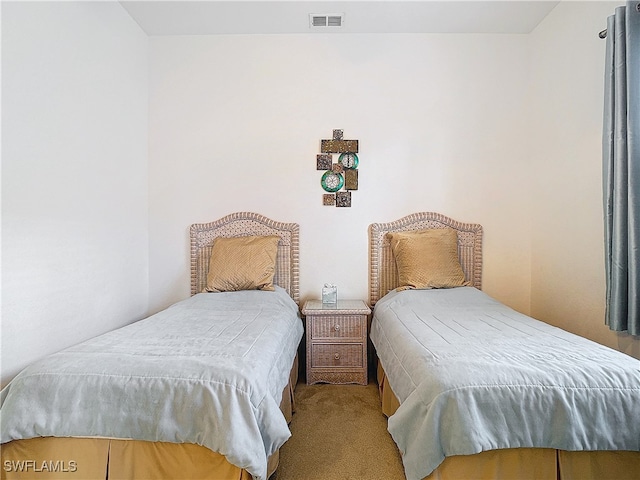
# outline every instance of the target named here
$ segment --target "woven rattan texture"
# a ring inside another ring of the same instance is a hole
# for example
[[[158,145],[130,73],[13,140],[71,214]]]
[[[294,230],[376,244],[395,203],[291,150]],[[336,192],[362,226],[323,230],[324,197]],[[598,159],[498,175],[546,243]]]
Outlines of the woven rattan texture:
[[[363,336],[362,328],[363,324],[361,315],[344,315],[339,317],[332,316],[326,317],[317,316],[314,320],[311,335],[313,339],[323,338],[327,339],[336,338],[359,338]]]
[[[344,384],[349,383],[367,384],[367,321],[370,310],[363,301],[340,301],[337,308],[323,307],[321,303],[315,300],[311,300],[306,302],[302,310],[306,317],[307,334],[306,341],[307,363],[307,383],[311,384],[320,382]]]
[[[482,274],[482,239],[483,233],[482,226],[478,224],[462,223],[440,214],[433,212],[419,212],[388,223],[374,223],[369,226],[369,303],[372,307],[381,297],[398,286],[398,279],[396,263],[386,234],[390,232],[413,231],[434,228],[454,228],[458,234],[458,254],[466,279],[475,287],[481,290]]]
[[[297,304],[299,300],[299,225],[295,223],[284,223],[275,221],[259,214],[248,212],[237,212],[210,223],[193,224],[190,228],[191,274],[191,295],[201,292],[205,289],[211,251],[215,240],[219,237],[259,236],[276,235],[280,237],[276,260],[276,271],[274,277],[274,283],[286,290]]]
[[[364,360],[362,349],[362,343],[358,344],[314,344],[312,347],[312,367],[349,367],[362,368]]]
[[[366,369],[360,369],[360,371],[351,371],[347,372],[337,371],[334,369],[315,369],[307,375],[307,382],[309,385],[323,382],[333,384],[354,384],[367,385],[368,381]]]

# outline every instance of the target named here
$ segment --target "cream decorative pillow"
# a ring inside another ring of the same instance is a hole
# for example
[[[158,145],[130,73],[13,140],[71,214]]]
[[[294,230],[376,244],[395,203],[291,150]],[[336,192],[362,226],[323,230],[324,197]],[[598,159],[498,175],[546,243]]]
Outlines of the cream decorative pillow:
[[[261,290],[274,291],[273,280],[275,272],[277,249],[279,236],[243,236],[245,237],[217,238],[214,242],[210,259],[205,292],[218,292],[248,290]]]
[[[465,279],[464,273],[458,258],[457,241],[457,232],[450,228],[431,229],[409,232],[387,233],[396,262],[400,286],[395,290],[446,288],[471,285]]]

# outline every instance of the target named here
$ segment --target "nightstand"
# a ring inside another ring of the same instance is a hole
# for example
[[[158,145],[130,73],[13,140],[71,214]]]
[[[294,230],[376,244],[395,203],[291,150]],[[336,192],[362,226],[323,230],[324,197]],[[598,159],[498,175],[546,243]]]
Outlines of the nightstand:
[[[361,300],[338,300],[337,304],[324,304],[319,300],[310,300],[304,303],[302,312],[306,319],[306,350],[307,384],[313,384],[321,382],[336,384],[356,383],[364,385],[368,384],[367,353],[367,324],[368,316],[371,312],[370,308]]]

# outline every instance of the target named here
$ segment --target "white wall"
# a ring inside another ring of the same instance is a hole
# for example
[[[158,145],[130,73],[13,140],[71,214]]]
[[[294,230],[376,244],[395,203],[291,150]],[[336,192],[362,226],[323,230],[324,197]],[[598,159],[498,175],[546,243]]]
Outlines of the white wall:
[[[621,2],[561,2],[531,35],[532,57],[531,61],[533,110],[532,123],[531,163],[535,165],[532,187],[534,193],[533,210],[531,313],[538,318],[640,358],[640,338],[611,332],[604,324],[605,287],[601,149],[605,41],[598,37],[598,32],[606,27],[606,19]]]
[[[3,384],[29,363],[45,355],[137,319],[147,314],[148,298],[147,104],[148,98],[147,37],[117,2],[2,2],[2,380]]]
[[[337,283],[340,297],[367,299],[367,228],[370,223],[391,221],[417,211],[436,211],[462,221],[482,223],[486,229],[484,290],[524,312],[529,310],[530,268],[530,159],[525,141],[529,136],[527,35],[263,35],[150,37],[150,307],[154,311],[189,295],[188,228],[191,223],[211,221],[235,211],[256,211],[276,220],[298,222],[301,227],[301,297],[318,297],[323,282]],[[345,138],[360,140],[359,190],[353,192],[351,209],[322,206],[321,173],[314,168],[321,138],[331,138],[334,128],[344,129]]]

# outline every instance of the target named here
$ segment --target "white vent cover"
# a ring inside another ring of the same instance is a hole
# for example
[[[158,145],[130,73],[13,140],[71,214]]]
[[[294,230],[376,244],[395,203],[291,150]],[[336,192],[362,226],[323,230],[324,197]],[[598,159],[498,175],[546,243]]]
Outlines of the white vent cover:
[[[337,14],[309,14],[310,26],[311,29],[330,27],[342,27],[344,22],[344,13],[339,13]]]

